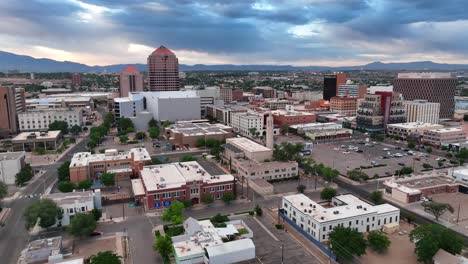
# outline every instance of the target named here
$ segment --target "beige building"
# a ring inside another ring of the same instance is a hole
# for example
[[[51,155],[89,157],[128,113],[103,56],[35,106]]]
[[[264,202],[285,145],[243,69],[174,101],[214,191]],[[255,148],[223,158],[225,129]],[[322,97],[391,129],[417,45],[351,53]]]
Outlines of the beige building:
[[[344,96],[346,97],[332,97],[330,100],[330,110],[346,116],[356,116],[357,113],[358,97],[350,97]]]
[[[59,147],[61,142],[63,138],[61,131],[49,131],[45,132],[24,132],[19,134],[14,138],[12,139],[13,149],[16,150],[31,151],[37,148],[43,148],[47,150],[55,150]]]
[[[466,142],[466,132],[463,128],[459,127],[452,127],[450,128],[444,128],[424,131],[423,140],[425,142],[432,146],[439,147],[446,144],[455,143]]]
[[[389,124],[387,127],[387,135],[401,137],[399,138],[405,139],[409,136],[413,135],[414,134],[418,134],[423,135],[424,131],[443,128],[443,126],[438,124],[430,123],[414,122],[410,122],[412,123]]]
[[[196,144],[199,139],[205,139],[203,140],[213,139],[217,140],[222,141],[233,136],[233,128],[222,124],[211,124],[206,122],[198,123],[194,123],[190,121],[181,121],[171,125],[165,129],[165,134],[170,143],[177,146],[181,146],[196,147]]]
[[[440,103],[430,102],[426,100],[416,100],[412,101],[404,101],[404,105],[406,110],[406,122],[419,122],[436,124],[440,122],[439,121]]]
[[[92,154],[89,152],[79,152],[74,154],[70,164],[70,181],[74,183],[78,183],[84,180],[100,181],[100,175],[104,173],[114,173],[116,181],[121,180],[128,179],[132,176],[138,175],[143,166],[151,163],[151,158],[148,152],[145,148],[134,148],[129,151],[120,153],[115,149],[107,149],[104,154]]]

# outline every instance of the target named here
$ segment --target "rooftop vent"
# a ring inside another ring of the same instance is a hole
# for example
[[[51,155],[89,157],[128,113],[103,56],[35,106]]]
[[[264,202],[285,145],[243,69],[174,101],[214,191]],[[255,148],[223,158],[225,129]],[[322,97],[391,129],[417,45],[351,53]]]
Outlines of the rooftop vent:
[[[303,202],[301,202],[300,205],[303,206]]]
[[[311,210],[307,211],[310,213],[313,211]]]

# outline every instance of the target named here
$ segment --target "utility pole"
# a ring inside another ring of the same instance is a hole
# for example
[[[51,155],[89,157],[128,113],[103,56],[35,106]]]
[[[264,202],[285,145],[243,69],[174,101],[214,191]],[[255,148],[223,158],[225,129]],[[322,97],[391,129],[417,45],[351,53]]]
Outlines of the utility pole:
[[[281,264],[285,263],[284,262],[284,243],[282,243],[281,250]]]
[[[457,224],[459,222],[460,210],[461,204],[459,203],[457,215]]]

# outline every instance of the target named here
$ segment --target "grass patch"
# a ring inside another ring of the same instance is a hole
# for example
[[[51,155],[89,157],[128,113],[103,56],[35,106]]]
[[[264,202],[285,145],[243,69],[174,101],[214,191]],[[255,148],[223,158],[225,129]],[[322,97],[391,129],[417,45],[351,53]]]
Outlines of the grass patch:
[[[248,234],[249,232],[247,229],[243,228],[238,230],[240,235]]]

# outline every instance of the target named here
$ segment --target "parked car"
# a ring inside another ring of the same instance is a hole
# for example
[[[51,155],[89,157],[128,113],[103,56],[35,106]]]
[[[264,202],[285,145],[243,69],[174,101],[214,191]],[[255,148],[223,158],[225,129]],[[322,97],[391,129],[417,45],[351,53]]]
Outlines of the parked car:
[[[398,162],[398,165],[403,166],[405,166],[405,164],[400,162],[399,164]]]
[[[388,148],[383,148],[383,151],[388,151],[390,149]]]
[[[355,150],[357,153],[363,153],[363,150],[359,149]]]

